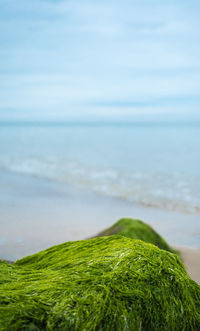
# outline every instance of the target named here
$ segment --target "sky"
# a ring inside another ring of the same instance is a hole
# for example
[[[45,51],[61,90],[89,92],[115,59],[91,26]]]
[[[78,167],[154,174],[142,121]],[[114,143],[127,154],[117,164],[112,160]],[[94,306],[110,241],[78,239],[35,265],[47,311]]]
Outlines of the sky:
[[[200,5],[199,0],[117,0],[59,0],[0,0],[0,120],[45,120],[61,121],[79,119],[157,119],[162,120],[175,119],[200,119]]]

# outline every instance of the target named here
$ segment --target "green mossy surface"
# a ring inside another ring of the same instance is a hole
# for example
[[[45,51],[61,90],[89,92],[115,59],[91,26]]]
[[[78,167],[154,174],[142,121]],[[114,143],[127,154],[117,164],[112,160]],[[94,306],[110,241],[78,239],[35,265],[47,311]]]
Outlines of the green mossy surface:
[[[69,242],[53,247],[41,252],[22,259],[11,265],[1,260],[0,265],[0,330],[74,330],[89,331],[104,330],[109,331],[120,330],[144,330],[153,331],[199,330],[200,320],[200,286],[191,280],[179,258],[175,254],[162,250],[151,244],[117,235],[98,238],[83,241]]]
[[[127,218],[122,218],[115,223],[109,228],[99,233],[96,237],[108,236],[116,234],[124,236],[129,238],[142,240],[148,243],[154,244],[155,245],[161,249],[163,249],[174,253],[179,254],[179,252],[172,249],[164,239],[150,226],[142,221],[137,219]]]

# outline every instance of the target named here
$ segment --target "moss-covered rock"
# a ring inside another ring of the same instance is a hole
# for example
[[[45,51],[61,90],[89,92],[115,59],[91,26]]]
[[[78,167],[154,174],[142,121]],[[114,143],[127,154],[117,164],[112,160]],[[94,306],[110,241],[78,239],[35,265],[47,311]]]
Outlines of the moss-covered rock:
[[[79,331],[102,330],[149,330],[159,331],[180,330],[199,330],[200,320],[200,288],[187,274],[183,265],[177,256],[139,240],[134,240],[122,236],[114,235],[109,237],[97,238],[83,241],[69,242],[53,247],[34,255],[22,259],[11,265],[1,261],[0,266],[0,330],[75,330]]]
[[[164,239],[150,226],[142,221],[137,219],[127,218],[122,218],[112,225],[110,228],[106,229],[95,236],[94,237],[98,237],[115,235],[116,234],[124,236],[129,238],[142,240],[148,243],[154,244],[155,245],[161,249],[163,249],[174,253],[179,254],[179,252],[172,249]]]

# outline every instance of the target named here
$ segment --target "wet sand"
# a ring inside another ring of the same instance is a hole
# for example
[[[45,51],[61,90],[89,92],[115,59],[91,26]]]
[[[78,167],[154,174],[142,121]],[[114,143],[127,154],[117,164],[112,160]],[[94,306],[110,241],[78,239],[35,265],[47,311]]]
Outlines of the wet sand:
[[[183,214],[151,208],[143,207],[131,204],[126,201],[113,199],[108,197],[102,196],[71,186],[44,180],[34,177],[0,171],[0,257],[9,260],[16,260],[22,257],[44,249],[52,245],[58,244],[66,241],[83,239],[92,236],[112,224],[121,217],[129,217],[142,219],[149,224],[165,238],[171,246],[181,247],[185,263],[189,273],[193,279],[200,283],[200,251],[195,249],[200,249],[200,228],[199,215]]]

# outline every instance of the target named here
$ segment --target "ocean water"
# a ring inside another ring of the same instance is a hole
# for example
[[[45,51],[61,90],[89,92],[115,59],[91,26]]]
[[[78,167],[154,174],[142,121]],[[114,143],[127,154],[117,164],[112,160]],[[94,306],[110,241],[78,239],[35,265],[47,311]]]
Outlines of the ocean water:
[[[68,184],[74,184],[100,194],[127,200],[134,204],[194,214],[200,213],[200,125],[196,123],[183,124],[141,123],[65,123],[49,124],[35,123],[31,124],[23,123],[1,123],[0,128],[0,169],[21,174],[28,174]]]

